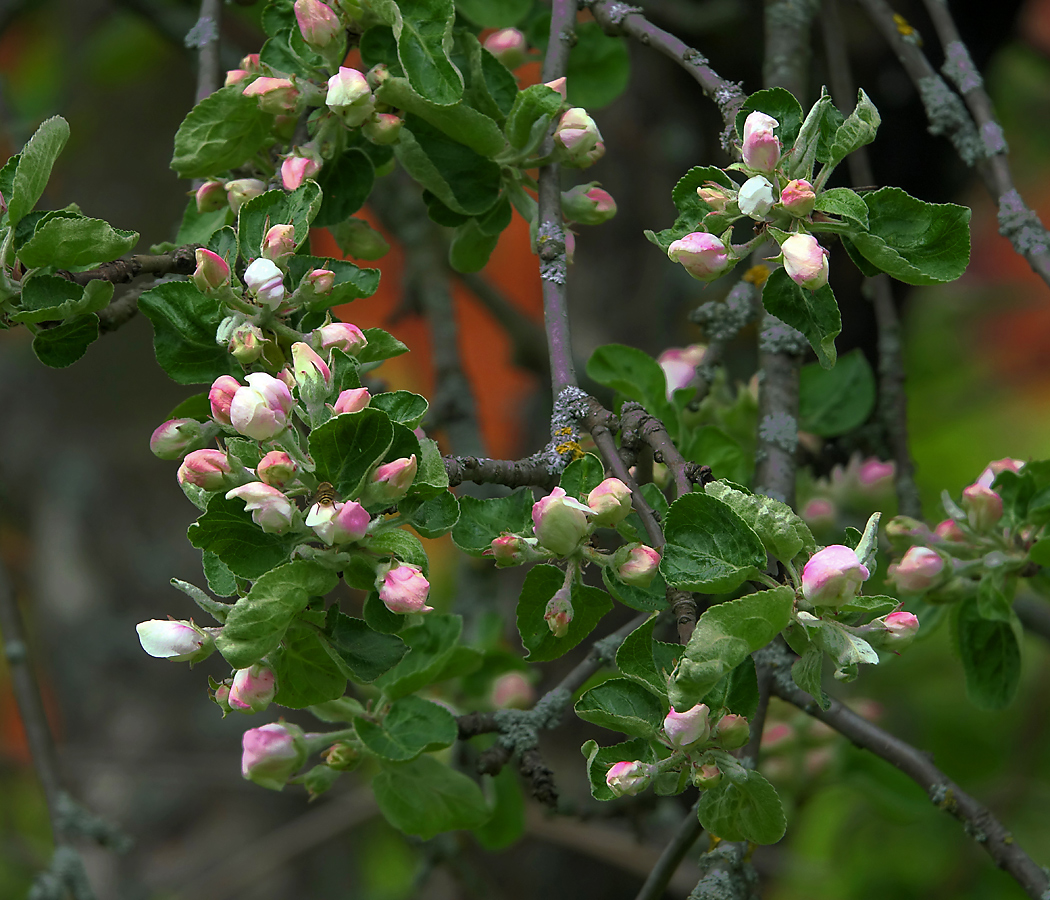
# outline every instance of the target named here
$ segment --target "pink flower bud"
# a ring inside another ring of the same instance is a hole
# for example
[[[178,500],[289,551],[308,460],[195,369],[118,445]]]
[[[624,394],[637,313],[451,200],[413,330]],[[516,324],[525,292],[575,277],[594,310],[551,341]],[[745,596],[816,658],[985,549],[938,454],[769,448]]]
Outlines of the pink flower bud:
[[[227,193],[227,199],[230,207],[235,214],[245,202],[266,192],[266,183],[258,179],[246,178],[233,180],[225,183],[224,188]]]
[[[896,470],[895,463],[891,461],[883,461],[875,457],[870,457],[861,463],[858,473],[858,481],[862,489],[871,494],[881,493],[892,489]]]
[[[426,605],[430,585],[420,569],[415,566],[407,564],[399,564],[385,572],[377,579],[376,588],[383,603],[392,612],[402,614],[431,612],[433,608]]]
[[[367,345],[368,341],[361,329],[350,323],[334,322],[317,328],[311,336],[314,341],[315,345],[319,342],[321,350],[327,353],[335,347],[351,355],[356,355]]]
[[[216,686],[213,693],[211,694],[211,698],[215,704],[223,711],[223,717],[231,711],[229,703],[230,685],[229,681],[223,681]]]
[[[241,92],[246,96],[259,98],[260,108],[265,112],[277,115],[294,113],[300,94],[289,79],[263,76],[256,79]]]
[[[567,78],[563,76],[549,82],[545,83],[545,85],[560,94],[564,102],[567,100]]]
[[[285,189],[291,191],[301,186],[303,182],[316,176],[322,167],[322,162],[318,159],[300,155],[293,155],[285,158],[281,166],[281,172],[282,184]]]
[[[150,448],[154,455],[161,459],[170,460],[181,459],[185,454],[206,444],[208,440],[198,420],[187,418],[169,420],[161,424],[153,433],[150,440]]]
[[[650,766],[640,761],[622,761],[616,763],[609,768],[606,778],[606,783],[615,796],[636,795],[646,788],[651,780],[650,771]]]
[[[291,393],[281,380],[262,372],[247,374],[248,386],[239,387],[230,405],[230,423],[237,432],[255,440],[269,440],[285,429],[293,404]]]
[[[1019,472],[1021,468],[1025,465],[1025,461],[1011,458],[1006,458],[990,462],[975,482],[987,488],[991,488],[998,474],[1004,471]]]
[[[562,150],[564,158],[569,161],[578,159],[591,151],[602,138],[595,122],[583,108],[571,108],[563,114],[554,133],[555,145]]]
[[[293,372],[300,391],[313,391],[326,392],[331,384],[332,378],[329,367],[319,355],[307,344],[303,342],[297,342],[292,345],[291,349],[293,360]]]
[[[735,191],[731,191],[716,182],[708,181],[705,185],[696,189],[699,198],[710,206],[714,211],[721,211],[725,209],[731,199],[735,198]]]
[[[209,391],[209,399],[212,417],[217,422],[224,425],[230,425],[230,410],[233,398],[241,386],[237,379],[230,375],[222,375],[214,381]]]
[[[484,551],[484,555],[491,555],[498,567],[507,567],[520,565],[532,559],[531,549],[525,539],[513,534],[504,534],[492,541],[489,548]]]
[[[246,268],[244,275],[244,282],[249,291],[260,305],[273,309],[277,308],[284,299],[285,291],[282,272],[272,260],[264,258],[257,258]]]
[[[919,622],[916,616],[911,613],[903,611],[896,611],[872,622],[868,627],[869,631],[864,635],[867,639],[876,649],[894,652],[899,652],[911,644],[917,634],[919,627]],[[883,631],[874,630],[882,625]]]
[[[693,384],[696,377],[696,367],[702,363],[706,350],[706,346],[701,344],[695,344],[682,348],[673,347],[666,350],[656,359],[665,376],[667,399],[672,400],[675,391],[686,388]]]
[[[226,493],[226,499],[241,499],[245,501],[245,510],[252,512],[253,521],[267,533],[284,533],[290,526],[294,515],[295,507],[289,499],[279,490],[260,481],[239,486]]]
[[[532,515],[535,534],[541,545],[561,557],[568,556],[576,551],[581,542],[591,530],[588,518],[592,510],[575,499],[568,497],[562,487],[555,487],[551,494],[533,504]]]
[[[784,268],[794,282],[809,290],[816,290],[828,283],[828,253],[811,234],[794,234],[785,240],[781,246]]]
[[[986,531],[994,526],[1001,518],[1003,514],[1003,503],[1001,497],[989,488],[976,483],[964,488],[962,495],[962,507],[967,510],[969,524],[975,531],[980,532]]]
[[[243,57],[239,64],[239,67],[253,74],[260,71],[260,53],[250,53]]]
[[[195,196],[198,213],[206,213],[216,211],[228,205],[225,187],[221,181],[206,181],[197,190]]]
[[[589,184],[578,185],[567,191],[562,193],[562,210],[566,219],[585,225],[599,225],[615,216],[617,209],[615,201],[612,196],[598,186],[595,181]]]
[[[711,281],[723,274],[730,262],[730,254],[723,242],[716,236],[705,232],[695,232],[669,244],[667,255],[672,261],[681,263],[688,273],[700,281]]]
[[[295,230],[294,225],[286,224],[279,224],[271,227],[265,234],[261,247],[262,257],[275,263],[280,263],[286,260],[294,254],[296,249]]]
[[[285,451],[274,450],[266,453],[256,468],[256,473],[262,482],[273,487],[282,488],[293,480],[298,469],[297,465]]]
[[[831,500],[824,498],[813,498],[806,503],[800,515],[811,528],[826,529],[835,525],[837,521],[837,510],[835,505]]]
[[[264,711],[274,698],[276,691],[275,673],[268,665],[256,664],[248,668],[237,670],[228,697],[229,707],[240,712],[251,713]]]
[[[796,736],[794,728],[787,723],[779,722],[767,726],[762,733],[760,745],[764,751],[772,750],[778,747],[782,747],[788,744],[794,740]]]
[[[338,73],[329,79],[325,103],[330,110],[341,117],[346,125],[353,127],[359,126],[369,119],[374,111],[374,101],[368,81],[360,71],[350,68],[340,67]]]
[[[544,618],[554,637],[561,638],[566,635],[574,614],[574,610],[571,603],[571,589],[567,586],[562,586],[548,602],[545,609]]]
[[[813,210],[816,197],[813,187],[809,182],[803,179],[796,179],[788,183],[781,191],[781,205],[792,215],[798,217],[808,216]]]
[[[229,337],[228,350],[237,361],[246,366],[260,358],[263,353],[265,338],[260,328],[248,322],[244,322],[233,330]]]
[[[224,83],[224,87],[229,87],[243,82],[251,77],[251,73],[243,69],[231,69],[226,72]]]
[[[246,731],[243,736],[242,773],[244,778],[268,789],[281,790],[292,776],[305,762],[308,754],[305,737],[301,729],[290,723],[280,722],[266,725]]]
[[[595,526],[613,527],[629,515],[632,509],[631,492],[627,485],[614,476],[604,480],[587,495],[587,504],[593,513],[591,521]]]
[[[803,593],[807,601],[815,606],[838,607],[856,595],[863,581],[867,580],[870,573],[852,549],[843,545],[831,545],[813,555],[802,570]]]
[[[536,693],[530,681],[521,671],[510,671],[503,674],[497,678],[493,684],[490,699],[493,706],[498,709],[528,709],[536,702]]]
[[[741,213],[757,221],[763,221],[775,203],[772,185],[766,178],[760,175],[756,175],[746,181],[738,191],[737,200]]]
[[[328,6],[319,0],[295,0],[294,11],[304,42],[317,49],[325,48],[343,33],[344,29],[337,14]]]
[[[403,498],[411,486],[418,469],[416,455],[412,454],[409,458],[401,458],[378,467],[365,487],[362,498],[367,505],[392,504]]]
[[[774,133],[774,129],[779,125],[778,120],[759,111],[752,111],[745,120],[741,151],[744,164],[754,170],[770,173],[775,169],[781,154],[781,143]]]
[[[936,582],[945,565],[944,559],[936,552],[926,547],[912,546],[907,551],[902,559],[890,568],[889,577],[902,592],[919,593],[929,590]]]
[[[697,743],[705,741],[710,737],[709,709],[706,704],[700,703],[681,713],[677,712],[672,708],[665,717],[663,725],[665,734],[673,746],[682,749]]]
[[[197,265],[191,279],[200,292],[207,293],[230,283],[230,268],[223,258],[211,251],[203,248],[198,248],[195,252]]]
[[[919,621],[914,614],[904,611],[896,611],[882,618],[888,632],[900,638],[911,639],[919,628]]]
[[[165,620],[150,620],[137,624],[136,629],[143,650],[153,657],[171,661],[196,663],[208,657],[215,649],[214,639],[191,621]]]
[[[968,539],[965,533],[953,519],[945,519],[935,526],[934,533],[942,540],[950,542],[966,542]]]
[[[347,413],[353,413],[365,408],[368,406],[371,398],[369,392],[366,388],[346,389],[340,393],[334,405],[334,411],[336,415]]]
[[[361,504],[355,501],[344,502],[337,501],[325,503],[319,502],[312,505],[304,523],[312,529],[322,541],[329,545],[358,541],[365,536],[371,520],[369,514]]]
[[[216,491],[226,486],[226,477],[232,471],[226,454],[218,450],[202,449],[194,451],[187,455],[179,469],[177,475],[180,484],[191,483],[207,491]]]
[[[906,547],[916,544],[926,544],[935,542],[937,539],[925,523],[906,516],[896,516],[885,525],[885,532],[891,543],[895,548]]]
[[[490,35],[484,42],[483,46],[507,68],[512,70],[523,64],[526,58],[527,44],[524,34],[516,28],[505,28]]]
[[[647,588],[655,576],[661,559],[660,553],[654,549],[645,545],[640,545],[631,549],[626,559],[617,569],[617,574],[621,580],[628,584],[642,588]]]
[[[366,74],[366,80],[371,90],[375,91],[392,76],[387,65],[380,63],[371,68]]]
[[[734,750],[746,745],[750,736],[750,730],[748,720],[743,716],[732,714],[722,716],[714,730],[713,737],[725,750]]]
[[[693,770],[692,779],[692,783],[701,790],[707,790],[712,788],[721,782],[723,776],[721,771],[716,764],[707,764]]]
[[[325,269],[313,269],[304,278],[303,283],[318,296],[324,296],[330,294],[334,286],[335,280],[335,272]]]
[[[362,133],[366,139],[378,145],[388,145],[396,143],[399,139],[403,123],[402,118],[392,113],[374,113],[372,117],[362,125]]]
[[[575,234],[567,228],[564,233],[565,252],[567,265],[572,265],[574,260],[575,242]]]

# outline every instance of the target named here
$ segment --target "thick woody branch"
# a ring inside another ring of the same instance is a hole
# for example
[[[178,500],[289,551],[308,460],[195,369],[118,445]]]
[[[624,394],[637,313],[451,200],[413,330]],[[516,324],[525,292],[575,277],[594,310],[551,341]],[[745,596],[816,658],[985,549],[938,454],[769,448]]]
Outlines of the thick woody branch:
[[[196,267],[195,251],[198,245],[187,245],[163,254],[139,254],[105,263],[94,269],[74,273],[64,270],[58,270],[56,274],[76,284],[85,285],[94,280],[105,280],[116,284],[129,282],[142,275],[162,276],[175,274],[182,275],[191,275]]]
[[[199,49],[197,90],[196,97],[198,103],[219,88],[221,71],[220,54],[220,38],[221,0],[202,0],[199,17],[196,24],[187,37],[187,43],[193,43]]]
[[[479,484],[498,484],[512,488],[527,486],[534,486],[550,490],[558,484],[559,474],[550,470],[549,463],[544,459],[529,458],[521,460],[502,460],[464,456],[444,457],[445,468],[452,488],[467,481]]]
[[[654,460],[667,466],[672,475],[676,497],[692,492],[693,480],[702,481],[711,480],[710,466],[691,467],[674,444],[661,421],[649,413],[638,403],[630,401],[623,403],[620,414],[621,432],[621,446],[633,451],[638,450],[643,443],[652,448]]]

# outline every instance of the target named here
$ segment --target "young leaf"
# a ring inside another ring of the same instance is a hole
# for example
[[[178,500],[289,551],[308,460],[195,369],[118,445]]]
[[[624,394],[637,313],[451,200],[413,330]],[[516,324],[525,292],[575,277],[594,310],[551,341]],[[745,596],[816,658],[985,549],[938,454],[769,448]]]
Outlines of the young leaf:
[[[612,600],[604,591],[574,582],[571,588],[571,602],[574,612],[566,634],[559,638],[554,636],[544,618],[547,604],[564,582],[564,574],[559,568],[549,565],[537,565],[527,574],[517,605],[517,626],[524,646],[529,652],[526,659],[536,662],[558,658],[584,640],[593,630],[602,617],[612,608]]]
[[[409,391],[400,390],[377,394],[371,398],[370,406],[385,411],[392,422],[403,424],[411,429],[418,427],[427,412],[429,405],[425,398]]]
[[[408,762],[423,753],[441,749],[450,745],[456,740],[457,728],[455,720],[450,712],[442,706],[417,696],[406,696],[393,703],[381,724],[362,718],[355,720],[355,730],[364,745],[383,760],[394,762]]]
[[[766,550],[776,558],[786,563],[791,562],[803,549],[814,553],[818,547],[808,526],[786,503],[765,496],[749,494],[734,489],[724,482],[716,481],[705,486],[705,492],[723,502],[741,517],[761,539]]]
[[[553,119],[561,109],[564,100],[559,93],[546,85],[541,84],[528,87],[518,93],[508,114],[504,128],[505,135],[511,146],[523,152],[528,152],[536,147],[545,135]]]
[[[410,648],[408,653],[398,664],[375,681],[375,685],[391,700],[413,693],[422,687],[433,682],[455,652],[462,628],[462,617],[455,615],[428,613],[419,624],[403,629],[399,635]]]
[[[657,618],[653,616],[627,636],[618,649],[616,655],[616,664],[623,676],[647,687],[659,696],[666,696],[667,680],[683,650],[682,646],[667,644],[654,640],[653,633]],[[657,662],[656,657],[659,653],[661,660]]]
[[[828,369],[835,365],[836,356],[835,339],[841,331],[841,318],[837,302],[829,284],[814,291],[806,290],[794,282],[783,268],[779,268],[771,273],[763,288],[762,303],[767,311],[802,333],[812,346],[822,367]]]
[[[351,147],[336,159],[326,164],[319,175],[317,181],[322,193],[322,202],[313,223],[317,227],[331,226],[342,222],[359,210],[371,194],[375,178],[373,163],[361,148]]]
[[[827,166],[832,169],[848,155],[861,147],[871,143],[875,138],[877,130],[882,120],[876,108],[864,91],[861,88],[858,92],[858,99],[854,110],[838,128],[829,148]],[[822,170],[821,177],[826,180]]]
[[[570,463],[563,472],[559,484],[568,495],[585,503],[587,495],[603,481],[605,477],[604,463],[594,454],[588,453]]]
[[[384,765],[371,784],[380,810],[391,825],[405,833],[428,841],[442,832],[479,827],[489,818],[490,812],[480,789],[472,779],[452,769],[430,756],[422,756],[409,763]]]
[[[816,365],[805,365],[800,372],[799,426],[802,430],[824,437],[833,437],[847,433],[857,428],[866,421],[874,409],[876,396],[875,376],[863,352],[858,348],[839,358],[835,368],[828,370]]]
[[[1002,709],[1010,703],[1016,693],[1021,673],[1021,627],[1015,615],[1008,621],[986,619],[982,616],[976,599],[968,598],[959,605],[955,618],[955,632],[966,681],[967,696],[978,708],[991,710]]]
[[[811,644],[805,651],[802,656],[792,664],[792,677],[796,685],[814,698],[821,709],[827,710],[830,705],[830,697],[823,691],[821,678],[824,655],[821,649],[815,644]]]
[[[498,244],[499,236],[486,234],[476,218],[470,218],[456,228],[449,247],[448,264],[456,271],[462,273],[478,272],[486,266],[492,253]]]
[[[32,345],[33,352],[41,363],[53,368],[65,368],[80,359],[89,347],[99,336],[99,318],[93,313],[39,332],[35,335]]]
[[[344,695],[347,685],[347,676],[327,650],[327,642],[314,625],[293,618],[281,639],[279,644],[267,657],[275,672],[277,689],[275,702],[282,706],[298,709],[338,699]]]
[[[205,551],[202,555],[202,568],[208,584],[209,590],[217,596],[222,597],[233,596],[237,591],[236,577],[217,555],[209,551]]]
[[[61,116],[55,116],[43,121],[18,156],[10,190],[4,192],[8,204],[7,213],[9,226],[13,228],[20,220],[32,210],[42,195],[50,177],[51,171],[69,136],[69,125]]]
[[[189,113],[176,132],[171,167],[183,178],[205,177],[238,166],[260,149],[270,138],[275,117],[261,111],[257,99],[243,95],[243,88],[234,85],[219,90],[202,99]]]
[[[408,352],[408,347],[380,327],[362,329],[368,343],[357,355],[358,362],[363,365],[382,361]],[[377,271],[376,279],[378,284],[378,270],[361,270],[365,272]]]
[[[83,287],[66,279],[55,275],[41,274],[24,281],[21,299],[23,309],[11,316],[12,320],[20,323],[50,321],[59,321],[98,311],[108,305],[113,295],[114,285],[110,282],[95,279]]]
[[[598,22],[577,23],[575,31],[575,40],[570,51],[566,75],[568,101],[571,105],[594,109],[606,106],[618,98],[627,87],[630,77],[630,59],[625,38],[606,35]]]
[[[18,251],[18,257],[28,268],[48,265],[58,268],[72,268],[110,261],[131,250],[138,241],[139,236],[137,232],[116,229],[103,220],[83,217],[58,217],[47,220]]]
[[[528,14],[532,7],[532,0],[457,0],[458,12],[482,28],[505,28],[517,25]]]
[[[458,521],[460,510],[457,498],[450,491],[445,491],[431,498],[410,497],[398,503],[398,510],[405,519],[423,538],[437,538],[451,531]]]
[[[373,0],[372,9],[392,28],[397,44],[398,58],[411,86],[423,97],[439,105],[451,105],[459,100],[463,92],[463,76],[449,58],[455,14],[454,0],[415,0],[411,3],[396,3],[391,0]]]
[[[833,215],[840,216],[857,229],[867,231],[869,226],[868,208],[861,196],[849,188],[840,187],[822,191],[817,195],[813,209]]]
[[[786,819],[779,796],[771,784],[757,771],[749,770],[745,782],[736,783],[724,778],[718,786],[702,793],[698,805],[698,818],[706,831],[724,840],[735,841],[748,841],[758,844],[774,844],[782,838],[786,830]]]
[[[296,248],[304,244],[309,236],[310,225],[319,211],[322,201],[321,189],[315,181],[307,181],[290,193],[280,190],[272,190],[251,198],[242,205],[238,212],[237,228],[240,254],[247,259],[256,258],[260,253],[263,239],[269,228],[277,224],[294,224]]]
[[[334,604],[328,611],[325,624],[326,650],[347,677],[359,683],[371,683],[398,663],[409,649],[399,637],[373,630],[366,622],[343,614]]]
[[[628,584],[620,579],[610,567],[602,567],[602,579],[606,588],[614,598],[630,608],[640,611],[659,611],[667,608],[668,604],[666,596],[666,583],[662,575],[658,571],[648,587],[643,588]]]
[[[625,678],[615,678],[606,681],[584,693],[574,707],[579,718],[596,725],[636,737],[653,738],[660,733],[666,712],[665,703],[639,682]]]
[[[332,484],[339,495],[346,500],[358,497],[365,480],[372,468],[383,459],[393,440],[393,429],[389,419],[381,410],[366,408],[358,412],[339,415],[311,431],[309,438],[310,455],[316,463],[318,479]]]
[[[460,516],[452,532],[452,540],[459,549],[472,556],[481,556],[491,545],[492,541],[503,533],[529,533],[532,527],[531,512],[534,501],[530,490],[522,488],[504,497],[480,499],[466,495],[459,498]]]
[[[666,398],[666,378],[663,371],[653,358],[640,349],[620,344],[608,344],[597,348],[587,363],[587,375],[600,383],[620,392],[627,398],[640,402],[670,428],[674,428],[678,418]]]
[[[209,499],[207,510],[195,523],[190,525],[187,533],[190,543],[195,547],[215,554],[237,576],[250,579],[257,578],[287,560],[293,547],[302,541],[302,535],[265,533],[256,525],[240,500],[227,500],[220,492]]]

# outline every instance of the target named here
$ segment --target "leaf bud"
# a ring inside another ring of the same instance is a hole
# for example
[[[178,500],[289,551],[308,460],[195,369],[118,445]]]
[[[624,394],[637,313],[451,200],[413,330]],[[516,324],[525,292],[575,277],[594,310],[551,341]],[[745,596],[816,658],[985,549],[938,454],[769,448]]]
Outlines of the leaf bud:
[[[827,284],[829,268],[827,252],[811,234],[792,234],[781,246],[784,267],[790,277],[795,283],[808,290],[816,290]]]
[[[191,621],[177,620],[151,620],[137,624],[136,629],[141,646],[146,653],[155,658],[166,659],[173,662],[184,662],[195,663],[206,659],[215,649],[214,639]]]
[[[745,165],[753,170],[770,173],[775,169],[780,159],[782,145],[773,130],[781,124],[775,118],[758,111],[753,111],[746,117],[742,139],[741,154]]]
[[[526,57],[527,45],[525,35],[516,28],[508,27],[495,32],[485,39],[483,46],[507,68],[511,70],[515,69],[524,63]]]
[[[294,724],[283,722],[272,723],[246,731],[242,739],[242,776],[267,789],[281,790],[292,776],[305,762],[308,754],[306,739],[301,729]]]
[[[651,779],[650,771],[651,767],[645,763],[637,761],[623,761],[613,764],[609,769],[606,776],[607,785],[615,796],[636,795],[647,787]]]
[[[238,670],[234,676],[228,697],[228,702],[231,709],[246,713],[253,713],[265,710],[273,700],[276,692],[276,683],[274,670],[265,664],[260,663]]]
[[[844,545],[831,545],[815,553],[805,565],[802,576],[803,594],[807,601],[815,606],[837,607],[856,596],[862,582],[868,579],[870,573],[852,549]]]
[[[693,232],[671,243],[668,248],[667,255],[671,260],[682,264],[686,271],[696,279],[707,282],[715,279],[725,272],[730,265],[731,259],[729,251],[721,239],[714,235],[706,232]]]
[[[395,565],[385,571],[381,570],[376,582],[376,588],[383,603],[392,612],[400,614],[427,613],[434,609],[426,605],[430,587],[429,582],[418,567],[408,564],[398,564],[395,560]]]
[[[679,713],[672,708],[666,715],[663,725],[665,734],[672,745],[678,749],[682,749],[698,743],[707,741],[710,735],[709,708],[706,704],[700,703],[685,711]]]

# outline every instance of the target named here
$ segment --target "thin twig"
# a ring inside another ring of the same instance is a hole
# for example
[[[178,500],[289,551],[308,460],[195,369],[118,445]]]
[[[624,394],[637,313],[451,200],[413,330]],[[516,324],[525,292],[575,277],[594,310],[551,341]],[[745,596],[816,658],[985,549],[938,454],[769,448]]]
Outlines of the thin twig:
[[[692,484],[688,472],[688,464],[671,439],[663,423],[659,419],[648,412],[641,404],[628,400],[622,406],[620,413],[621,437],[621,446],[631,450],[637,450],[643,442],[652,449],[654,460],[667,466],[672,476],[675,498],[691,492]]]
[[[659,900],[663,894],[685,856],[703,832],[703,827],[699,821],[697,812],[699,801],[695,801],[669,843],[665,847],[656,863],[650,871],[635,900]]]
[[[54,273],[78,285],[85,285],[94,280],[105,280],[116,284],[129,282],[140,275],[162,276],[171,274],[188,275],[192,274],[196,268],[195,251],[199,245],[186,245],[162,254],[136,254],[126,258],[104,263],[94,269],[74,273],[64,270],[59,270]]]

